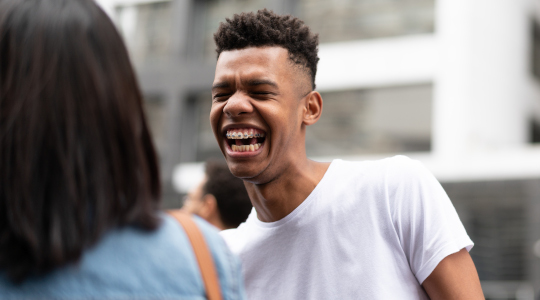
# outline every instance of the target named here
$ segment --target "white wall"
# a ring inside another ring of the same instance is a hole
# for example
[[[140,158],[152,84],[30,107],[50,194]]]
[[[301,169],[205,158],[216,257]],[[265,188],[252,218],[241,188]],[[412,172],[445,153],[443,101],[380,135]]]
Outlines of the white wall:
[[[530,79],[529,49],[530,7],[527,0],[438,0],[436,18],[439,59],[438,70],[435,81],[433,145],[435,154],[445,156],[463,155],[469,152],[488,151],[495,149],[526,146],[527,138],[527,122],[532,98],[538,97]]]
[[[432,82],[435,75],[437,61],[435,36],[431,34],[348,42],[321,44],[319,48],[319,54],[320,60],[318,66],[316,82],[318,91],[328,91],[402,85],[412,85]]]
[[[109,16],[109,17],[114,18],[114,6],[116,1],[114,0],[95,0]]]

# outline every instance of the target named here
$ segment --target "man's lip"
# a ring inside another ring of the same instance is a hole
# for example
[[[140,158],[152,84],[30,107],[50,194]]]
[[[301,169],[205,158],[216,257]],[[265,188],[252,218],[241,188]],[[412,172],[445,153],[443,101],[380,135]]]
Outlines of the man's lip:
[[[262,152],[262,150],[265,146],[264,144],[258,149],[254,151],[238,152],[234,152],[229,144],[225,141],[225,146],[226,152],[229,157],[236,158],[243,158],[252,157],[257,155]]]

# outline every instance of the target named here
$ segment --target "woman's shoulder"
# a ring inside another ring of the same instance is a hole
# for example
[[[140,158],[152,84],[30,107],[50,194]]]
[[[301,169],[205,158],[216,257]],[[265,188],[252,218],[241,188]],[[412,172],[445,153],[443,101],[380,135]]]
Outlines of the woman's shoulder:
[[[148,285],[157,292],[164,287],[179,294],[204,295],[204,287],[194,252],[186,233],[177,220],[168,214],[161,213],[161,226],[154,232],[146,232],[132,228],[127,228],[118,232],[118,237],[113,232],[110,239],[119,245],[111,245],[108,249],[122,249],[126,254],[123,265],[135,260],[144,267],[130,266],[139,270],[130,270],[142,275],[146,278],[151,274],[155,278],[155,282]],[[212,255],[217,271],[225,299],[243,299],[237,295],[243,294],[242,282],[240,272],[240,264],[238,259],[232,255],[219,233],[217,229],[199,217],[194,216],[193,218],[204,237],[206,243]],[[123,235],[127,239],[122,243]]]
[[[193,218],[201,231],[212,255],[219,278],[221,288],[223,295],[223,299],[246,299],[241,270],[240,261],[236,255],[233,255],[229,248],[219,233],[218,229],[199,217],[195,216]],[[173,219],[172,221],[177,222],[171,216],[167,216],[168,220]]]

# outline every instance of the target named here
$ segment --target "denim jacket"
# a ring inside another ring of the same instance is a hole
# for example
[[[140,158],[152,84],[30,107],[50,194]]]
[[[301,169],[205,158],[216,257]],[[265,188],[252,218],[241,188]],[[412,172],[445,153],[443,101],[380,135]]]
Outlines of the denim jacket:
[[[164,299],[197,300],[206,299],[202,280],[195,257],[187,236],[176,220],[169,216],[162,214],[162,224],[156,231],[148,232],[128,227],[110,231],[93,247],[84,252],[82,258],[78,263],[60,268],[44,276],[29,278],[19,285],[13,285],[0,270],[0,299],[102,299],[106,300],[119,299]],[[219,278],[224,300],[244,300],[245,296],[239,261],[228,249],[216,230],[202,219],[194,218],[203,234],[213,256]]]

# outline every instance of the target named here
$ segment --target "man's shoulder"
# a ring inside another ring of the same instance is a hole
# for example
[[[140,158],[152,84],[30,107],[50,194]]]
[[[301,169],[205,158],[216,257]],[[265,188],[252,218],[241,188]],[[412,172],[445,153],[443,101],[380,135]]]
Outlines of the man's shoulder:
[[[414,165],[417,161],[403,155],[396,155],[390,157],[369,159],[359,160],[352,160],[334,159],[331,164],[332,167],[338,169],[352,170],[367,169],[371,170],[373,169],[382,170],[380,168],[390,166],[390,167]]]
[[[221,231],[220,234],[223,239],[233,254],[239,255],[241,251],[245,245],[246,241],[246,236],[244,231],[243,228],[235,228],[233,229],[229,229]],[[245,224],[244,222],[241,226]]]
[[[385,178],[386,184],[390,186],[410,186],[427,184],[435,182],[436,180],[432,174],[421,162],[402,155],[399,155],[386,159]]]
[[[376,193],[380,195],[398,192],[402,193],[411,189],[411,188],[434,184],[436,180],[432,174],[425,168],[421,162],[402,155],[374,160],[353,161],[337,160],[333,161],[331,171],[322,189],[330,192],[334,194],[347,190],[349,194],[363,195]]]
[[[231,229],[227,229],[220,232],[220,234],[222,237],[226,242],[229,240],[234,239],[237,235],[238,237],[238,228],[233,228]]]
[[[244,247],[248,236],[250,231],[251,233],[254,225],[255,226],[253,218],[257,218],[255,208],[253,208],[246,221],[242,223],[236,228],[224,230],[219,233],[229,248],[233,253],[238,254],[240,250]]]

